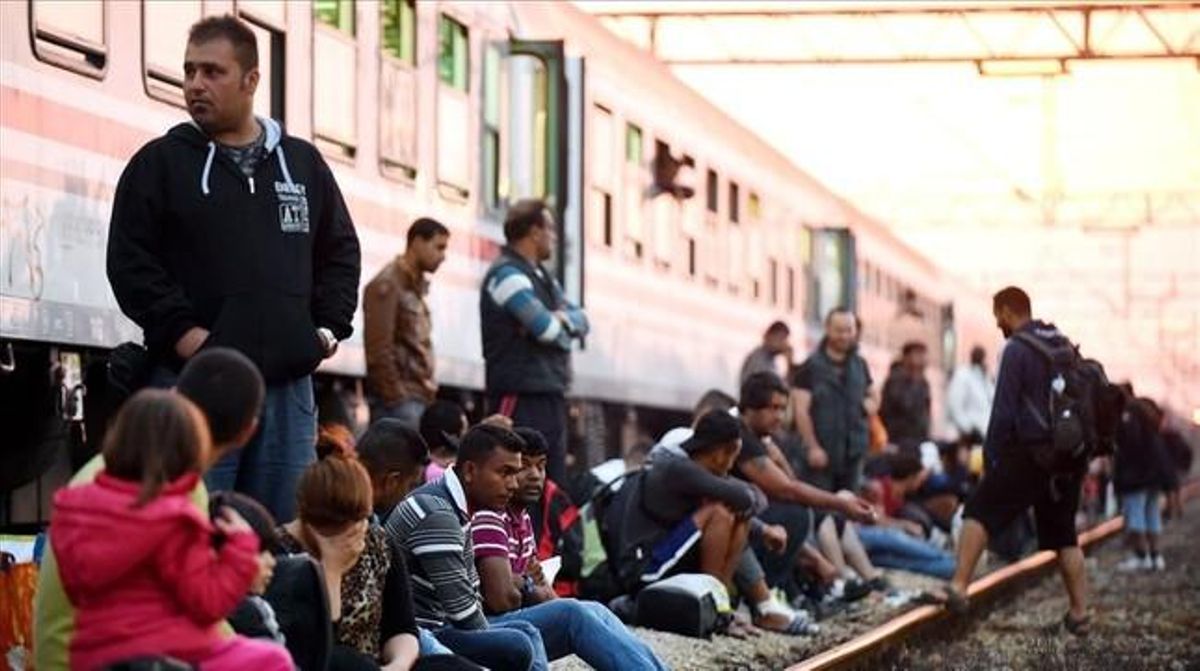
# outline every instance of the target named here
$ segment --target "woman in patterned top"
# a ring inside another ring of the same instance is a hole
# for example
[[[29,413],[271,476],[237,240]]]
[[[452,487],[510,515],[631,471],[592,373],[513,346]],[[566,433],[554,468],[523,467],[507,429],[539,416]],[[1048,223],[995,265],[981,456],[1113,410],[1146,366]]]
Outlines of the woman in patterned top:
[[[388,670],[478,668],[452,656],[437,656],[418,659],[418,642],[407,569],[402,556],[392,551],[382,530],[367,523],[372,511],[372,489],[368,473],[351,451],[321,445],[319,459],[304,472],[297,488],[297,519],[280,528],[281,546],[289,553],[309,553],[321,563],[329,598],[335,645],[331,661],[332,669],[384,669]]]

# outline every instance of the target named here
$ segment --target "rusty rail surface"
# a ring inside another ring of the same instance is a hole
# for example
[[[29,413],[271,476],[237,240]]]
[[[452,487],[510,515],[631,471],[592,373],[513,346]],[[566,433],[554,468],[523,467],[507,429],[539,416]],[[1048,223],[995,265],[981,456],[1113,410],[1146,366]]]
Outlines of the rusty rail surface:
[[[859,663],[906,639],[929,625],[952,617],[945,608],[939,605],[924,605],[909,611],[867,632],[826,651],[805,659],[790,667],[786,671],[824,671],[849,667]],[[985,575],[969,584],[968,595],[973,600],[994,593],[1022,578],[1030,577],[1043,570],[1056,559],[1053,551],[1040,551],[1017,562]],[[1123,516],[1117,516],[1079,534],[1080,546],[1085,549],[1120,532],[1124,525]],[[1181,495],[1185,500],[1194,497],[1200,490],[1200,479],[1194,479],[1183,486]]]

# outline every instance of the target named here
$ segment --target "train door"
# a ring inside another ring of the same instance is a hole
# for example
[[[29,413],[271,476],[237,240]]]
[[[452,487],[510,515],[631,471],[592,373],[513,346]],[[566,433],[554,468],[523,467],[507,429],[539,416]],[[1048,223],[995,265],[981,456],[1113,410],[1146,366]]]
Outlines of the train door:
[[[583,283],[582,160],[584,69],[583,58],[566,58],[563,41],[521,40],[512,38],[507,44],[508,71],[510,76],[510,121],[512,134],[509,202],[530,197],[545,199],[559,224],[558,246],[550,263],[569,299],[583,305]]]
[[[836,307],[842,306],[856,310],[857,284],[856,272],[857,264],[855,238],[850,230],[842,228],[822,228],[812,230],[811,273],[809,279],[810,285],[807,294],[807,314],[810,325],[819,328],[828,312]]]

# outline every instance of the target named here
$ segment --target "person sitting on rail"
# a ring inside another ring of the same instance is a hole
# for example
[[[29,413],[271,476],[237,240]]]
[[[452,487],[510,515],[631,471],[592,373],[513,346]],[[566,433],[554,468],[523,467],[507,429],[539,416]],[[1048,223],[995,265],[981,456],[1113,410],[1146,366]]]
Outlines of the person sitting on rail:
[[[750,376],[742,386],[739,403],[741,447],[733,467],[733,475],[755,485],[765,493],[771,505],[760,515],[764,522],[782,525],[788,532],[789,541],[787,549],[781,554],[772,553],[759,539],[752,539],[751,543],[765,571],[768,584],[792,593],[797,592],[793,577],[798,555],[812,529],[812,513],[809,506],[840,513],[855,521],[873,521],[874,512],[869,504],[855,496],[841,497],[798,480],[787,460],[767,438],[781,428],[788,401],[788,390],[779,377],[771,373],[758,373]]]
[[[247,357],[233,349],[217,347],[200,352],[185,364],[174,389],[197,405],[206,419],[212,443],[206,464],[215,463],[228,453],[241,447],[257,430],[259,412],[264,398],[264,382],[255,365]],[[68,647],[74,631],[75,613],[63,590],[53,546],[46,549],[39,572],[39,580],[35,596],[34,653],[37,668],[49,669],[68,668]],[[105,466],[104,454],[96,454],[70,479],[69,487],[92,483]],[[204,481],[199,480],[189,496],[199,511],[208,511],[209,496]]]
[[[616,548],[616,565],[625,588],[631,591],[678,573],[706,573],[720,580],[724,585],[736,587],[754,606],[755,625],[782,633],[803,634],[813,632],[808,616],[775,601],[766,582],[761,565],[747,543],[751,537],[761,538],[763,546],[773,553],[783,553],[792,545],[784,526],[766,524],[756,516],[768,506],[764,494],[751,484],[728,476],[741,448],[739,421],[722,408],[706,412],[697,419],[693,430],[673,430],[652,450],[648,468],[628,477],[611,508],[625,515],[612,545]],[[688,436],[677,443],[672,437],[677,435]]]
[[[55,496],[50,535],[64,592],[76,609],[75,630],[69,644],[70,669],[95,670],[143,657],[167,656],[207,669],[255,669],[259,671],[291,671],[293,664],[287,649],[273,642],[226,635],[219,626],[267,568],[258,561],[259,540],[240,514],[226,507],[214,523],[190,498],[211,458],[211,438],[202,412],[182,395],[164,390],[145,389],[132,396],[117,413],[103,446],[104,468],[92,482],[60,490]],[[223,540],[214,552],[215,540]]]
[[[615,615],[600,603],[558,597],[548,582],[536,557],[533,527],[526,507],[537,504],[544,486],[548,447],[542,433],[530,428],[518,428],[514,430],[521,439],[521,469],[517,476],[516,488],[505,506],[488,505],[476,510],[471,521],[472,543],[480,579],[484,606],[491,622],[522,621],[537,627],[547,647],[547,657],[552,660],[574,654],[599,671],[626,669],[660,670],[666,668],[648,646],[635,637]]]
[[[488,622],[481,599],[474,550],[468,530],[473,510],[505,506],[516,487],[516,477],[521,467],[521,439],[507,429],[494,424],[479,424],[468,430],[460,443],[457,461],[441,478],[420,487],[403,499],[383,521],[390,542],[403,554],[412,571],[414,604],[419,625],[429,628],[444,646],[488,668],[544,671],[549,667],[542,636],[536,627],[524,621]]]

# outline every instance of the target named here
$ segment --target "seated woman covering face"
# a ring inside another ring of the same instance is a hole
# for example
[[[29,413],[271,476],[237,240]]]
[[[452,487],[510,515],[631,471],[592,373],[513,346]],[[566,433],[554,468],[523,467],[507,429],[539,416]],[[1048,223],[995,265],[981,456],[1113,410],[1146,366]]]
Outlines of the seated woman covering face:
[[[307,469],[299,481],[297,496],[297,519],[280,528],[281,545],[287,553],[309,553],[321,563],[329,598],[335,645],[331,669],[383,668],[387,669],[478,668],[466,661],[450,656],[435,656],[418,660],[418,643],[408,573],[402,556],[392,551],[382,530],[367,523],[372,512],[372,487],[367,471],[357,459],[344,451],[323,450],[319,460]]]

